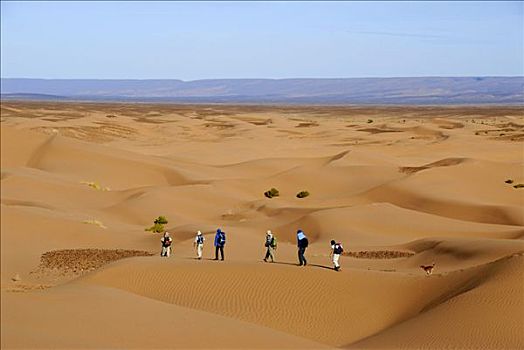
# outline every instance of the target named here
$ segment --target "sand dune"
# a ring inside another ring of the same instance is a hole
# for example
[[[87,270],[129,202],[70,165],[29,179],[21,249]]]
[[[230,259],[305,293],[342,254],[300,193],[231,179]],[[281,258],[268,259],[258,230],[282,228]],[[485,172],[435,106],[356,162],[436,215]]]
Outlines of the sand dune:
[[[48,348],[50,343],[55,348],[69,349],[75,348],[203,348],[265,349],[269,348],[322,349],[324,345],[242,321],[209,313],[168,304],[110,288],[83,286],[79,289],[74,286],[54,288],[42,292],[14,293],[6,293],[2,295],[3,306],[2,329],[2,348]],[[36,308],[40,315],[36,318],[27,318]],[[242,330],[243,337],[234,336],[238,329]]]
[[[445,236],[452,237],[482,237],[505,238],[519,238],[524,232],[522,226],[488,224],[459,220],[399,207],[385,202],[321,210],[303,216],[299,219],[285,225],[278,230],[284,232],[292,232],[292,227],[303,227],[306,231],[323,233],[322,237],[325,241],[331,235],[338,237],[353,244],[368,244],[372,241],[387,244],[393,244],[419,237]],[[378,216],[382,220],[375,220]],[[294,238],[291,234],[289,240]]]
[[[426,282],[424,276],[405,278],[379,273],[362,272],[350,270],[336,276],[328,270],[312,268],[306,272],[296,271],[296,267],[283,265],[243,264],[226,263],[226,269],[218,263],[207,263],[204,268],[196,263],[145,261],[136,260],[107,269],[88,278],[88,282],[119,288],[153,299],[228,316],[273,328],[334,346],[339,346],[376,333],[420,312],[449,288],[448,293],[459,287],[471,275],[447,277]],[[391,303],[402,295],[410,301]],[[344,302],[340,301],[337,295],[344,295]],[[230,275],[235,275],[235,282],[228,279]],[[337,291],[332,295],[329,290]]]
[[[524,127],[522,108],[477,107],[306,107],[151,105],[3,102],[1,106],[1,336],[2,348],[364,348],[524,348],[524,306],[522,278],[524,271],[524,188],[524,158],[520,135]],[[168,259],[159,257],[160,235],[145,231],[160,214],[168,218],[166,228],[174,238],[173,255]],[[301,227],[310,239],[307,267],[297,267],[295,233]],[[227,232],[226,262],[214,262],[213,235],[219,226]],[[329,256],[329,240],[341,241],[346,249],[341,272],[333,272]],[[265,231],[271,228],[279,241],[275,263],[263,263]],[[192,244],[196,230],[202,230],[206,239],[203,261],[196,260]],[[263,193],[275,186],[281,195],[268,199]],[[88,252],[100,252],[108,256],[91,262]],[[419,267],[436,263],[431,277]],[[311,194],[305,198],[295,197],[303,189]]]
[[[400,348],[432,349],[437,348],[488,348],[492,349],[515,348],[522,348],[522,326],[524,322],[523,307],[523,298],[524,288],[522,284],[523,258],[519,257],[504,258],[479,269],[479,273],[461,288],[457,289],[454,295],[446,295],[447,300],[439,300],[439,303],[422,312],[419,316],[401,323],[379,334],[348,346],[346,348],[365,349],[381,349],[386,344],[393,344]],[[498,295],[497,300],[492,297]]]

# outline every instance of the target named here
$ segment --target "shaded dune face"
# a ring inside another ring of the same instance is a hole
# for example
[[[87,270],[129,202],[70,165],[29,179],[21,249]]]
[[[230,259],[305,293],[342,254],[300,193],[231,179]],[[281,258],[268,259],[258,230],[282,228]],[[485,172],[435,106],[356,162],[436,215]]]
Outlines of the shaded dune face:
[[[306,107],[151,105],[3,102],[1,106],[1,239],[2,347],[40,348],[119,347],[156,348],[384,348],[399,347],[422,348],[522,348],[523,301],[524,203],[524,162],[520,135],[524,127],[523,108],[481,107]],[[172,234],[172,257],[160,258],[160,234],[145,231],[160,214],[169,219],[164,228]],[[303,229],[309,238],[308,267],[297,267],[296,229]],[[214,235],[218,226],[227,232],[226,261],[214,262]],[[277,238],[276,263],[263,263],[265,233],[270,228]],[[331,239],[344,244],[340,272],[333,271],[329,255]],[[205,235],[204,258],[198,261],[192,244],[198,229]],[[161,326],[176,336],[168,345],[162,337]],[[74,315],[86,325],[81,332],[69,319]],[[263,194],[274,187],[280,195],[269,199]],[[419,268],[435,264],[430,276]],[[297,198],[299,191],[309,191],[307,198]]]

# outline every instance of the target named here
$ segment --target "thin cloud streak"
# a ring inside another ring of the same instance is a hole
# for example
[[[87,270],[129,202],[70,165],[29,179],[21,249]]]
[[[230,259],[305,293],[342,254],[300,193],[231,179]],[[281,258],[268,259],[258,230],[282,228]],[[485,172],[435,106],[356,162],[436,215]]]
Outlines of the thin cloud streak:
[[[353,31],[349,30],[348,33],[355,34],[373,35],[382,36],[404,37],[408,37],[426,39],[449,39],[450,37],[445,35],[423,34],[410,33],[394,32],[369,31]]]

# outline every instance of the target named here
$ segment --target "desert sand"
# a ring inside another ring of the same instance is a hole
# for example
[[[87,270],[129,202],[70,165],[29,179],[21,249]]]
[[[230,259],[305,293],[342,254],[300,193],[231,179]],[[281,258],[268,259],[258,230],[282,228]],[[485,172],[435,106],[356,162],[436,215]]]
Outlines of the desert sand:
[[[164,348],[311,349],[334,348],[363,349],[509,349],[524,348],[524,188],[517,185],[524,184],[524,107],[302,107],[21,102],[1,103],[1,348]],[[174,240],[172,257],[160,258],[160,234],[145,231],[160,214],[168,218],[167,228]],[[296,229],[303,229],[310,241],[307,267],[297,267]],[[226,261],[214,261],[213,236],[218,227],[227,232]],[[264,263],[264,237],[269,228],[278,238],[276,263]],[[346,255],[341,258],[342,271],[334,272],[329,256],[331,238],[343,243]],[[204,259],[198,261],[192,245],[197,229],[205,233]],[[266,199],[263,193],[275,186],[280,196]],[[436,267],[429,276],[419,266],[434,263]],[[311,195],[300,200],[295,194],[306,189]]]

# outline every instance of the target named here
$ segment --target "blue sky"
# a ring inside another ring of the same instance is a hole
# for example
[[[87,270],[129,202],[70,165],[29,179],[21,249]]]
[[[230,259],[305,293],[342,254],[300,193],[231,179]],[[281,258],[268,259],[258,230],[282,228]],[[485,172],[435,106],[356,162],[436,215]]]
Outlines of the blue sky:
[[[524,76],[524,7],[522,2],[64,2],[1,2],[1,77],[55,78],[176,79],[190,80],[212,78],[285,78],[302,77],[323,78],[348,77],[455,76]]]

